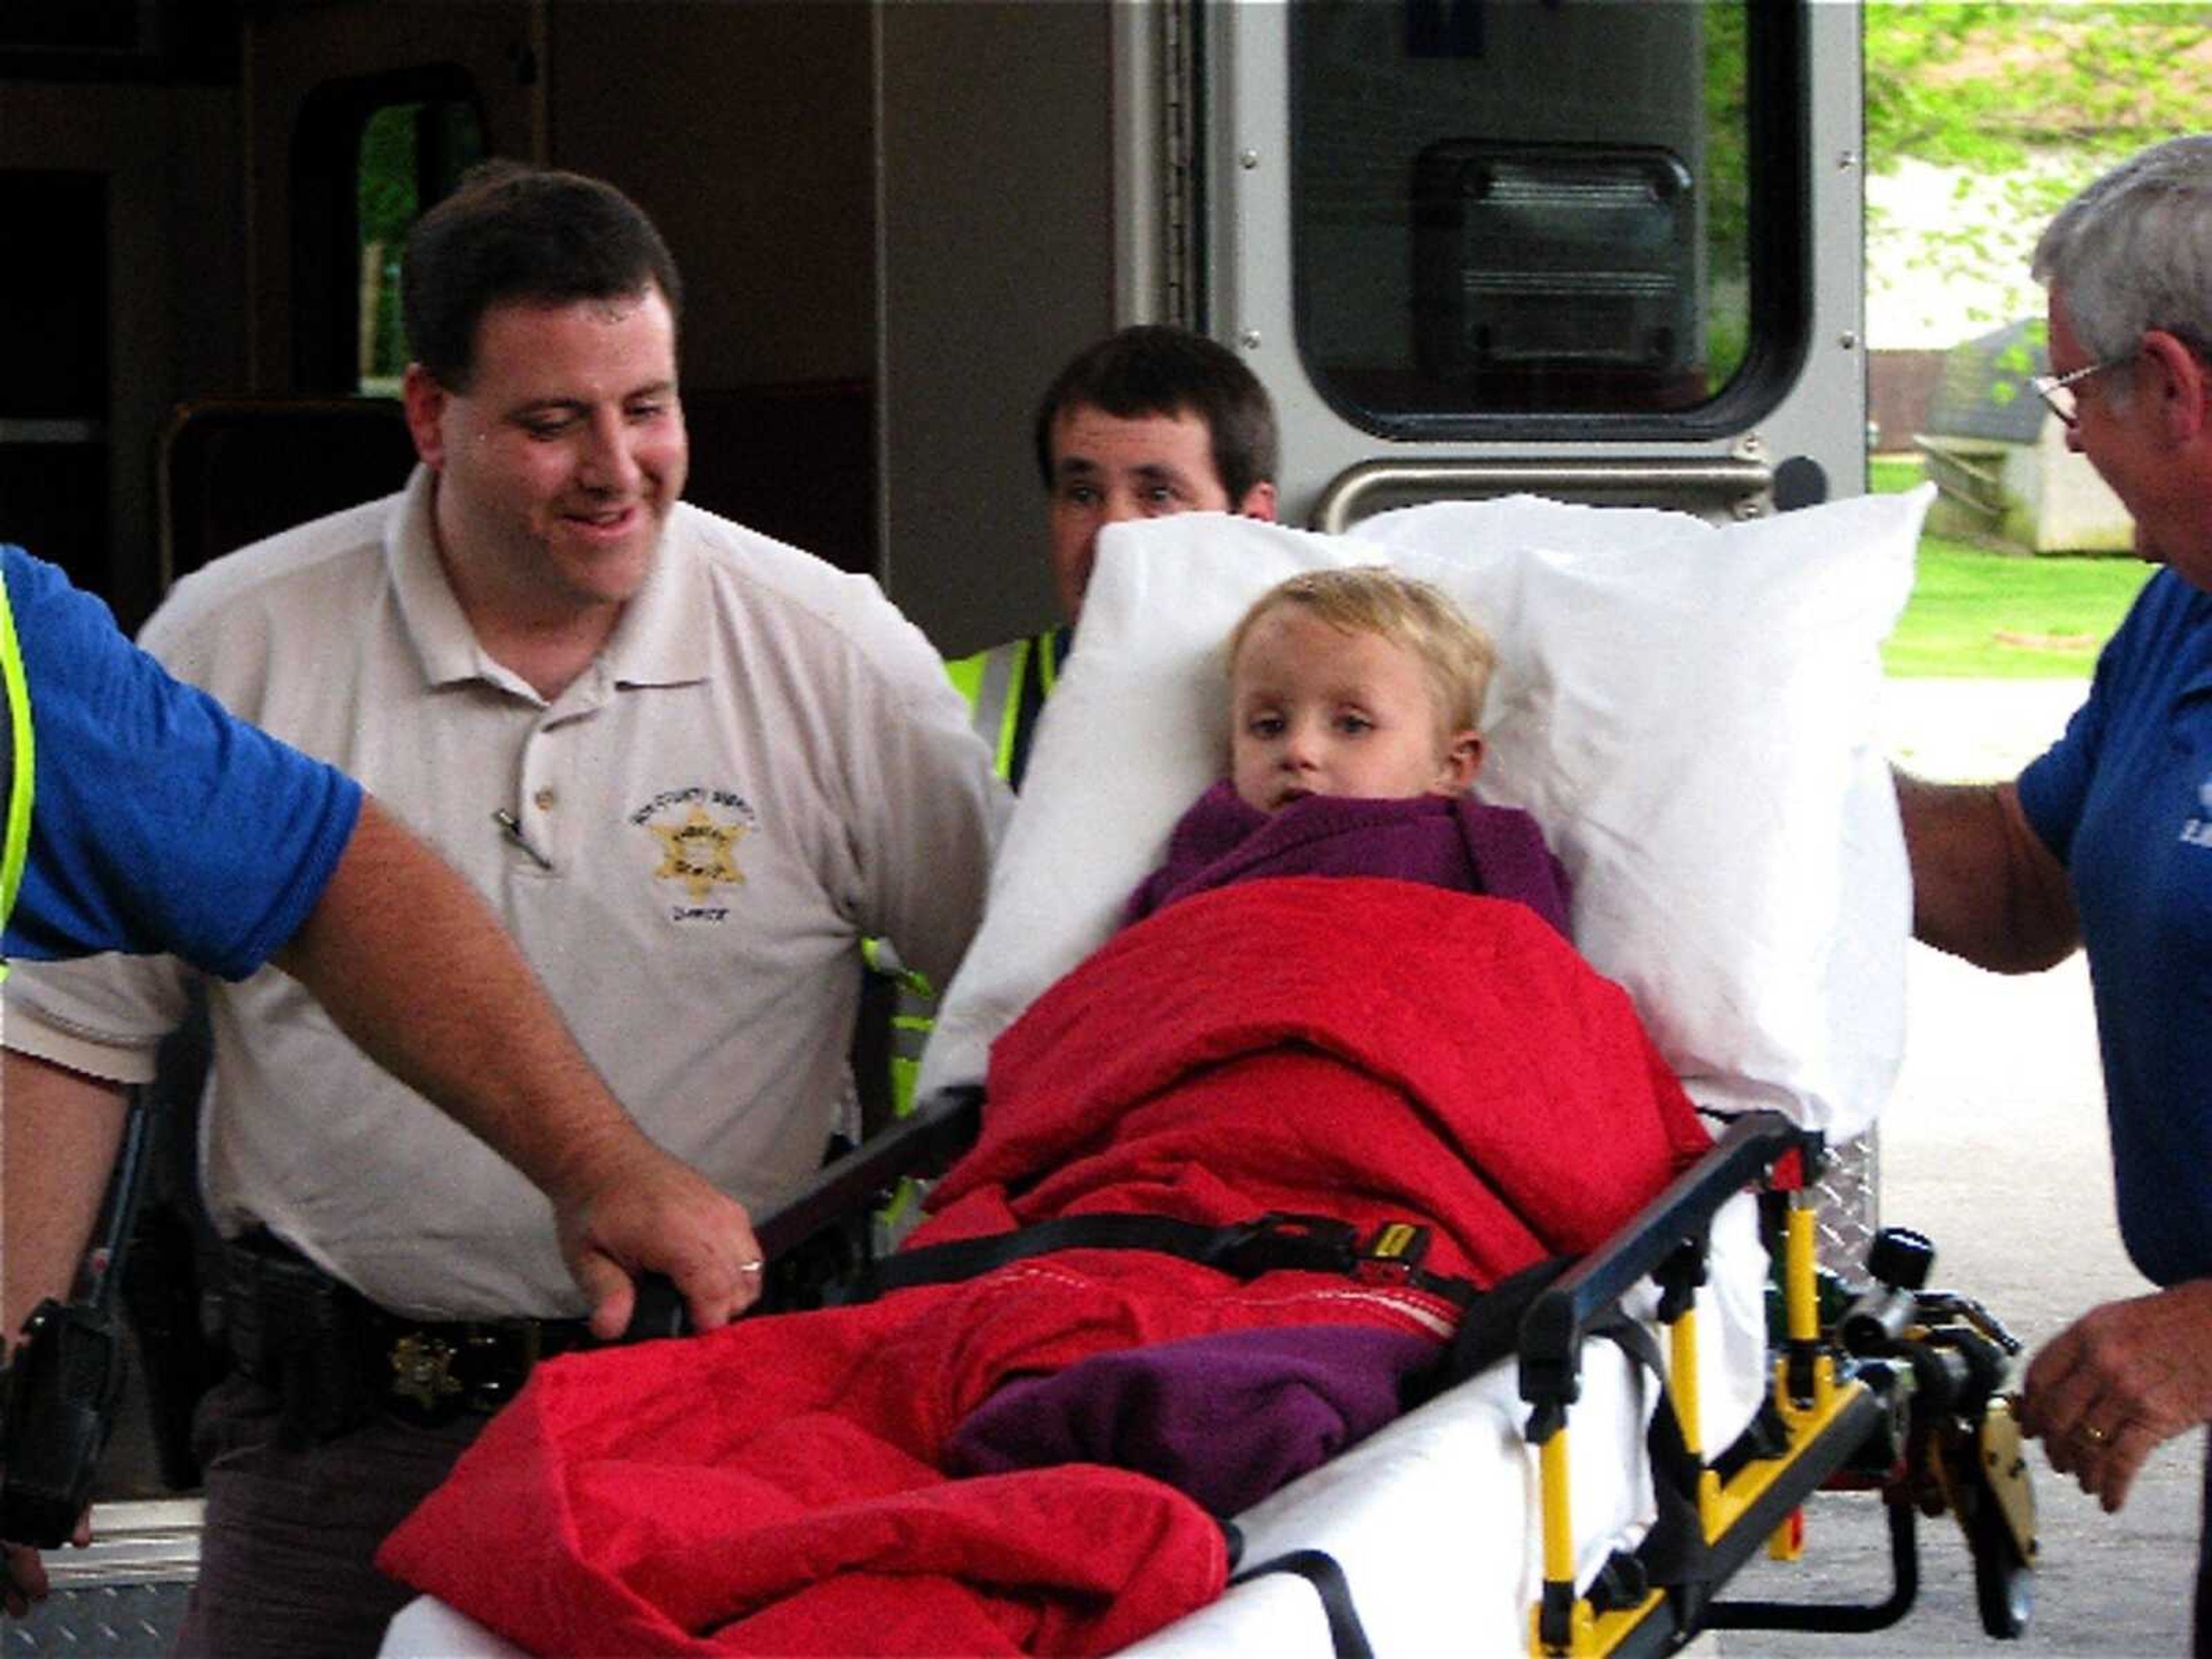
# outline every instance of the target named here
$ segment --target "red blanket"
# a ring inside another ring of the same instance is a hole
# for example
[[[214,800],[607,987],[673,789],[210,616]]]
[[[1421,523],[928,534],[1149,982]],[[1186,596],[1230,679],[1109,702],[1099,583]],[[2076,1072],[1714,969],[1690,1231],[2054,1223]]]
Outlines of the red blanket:
[[[1274,1272],[1248,1283],[1147,1252],[1068,1251],[860,1307],[747,1322],[708,1337],[553,1361],[536,1376],[380,1556],[385,1569],[537,1651],[814,1653],[1105,1652],[1218,1595],[1227,1565],[1214,1520],[1161,1481],[1087,1464],[952,1481],[937,1466],[951,1431],[1004,1380],[1054,1371],[1100,1350],[1261,1327],[1319,1323],[1438,1332],[1449,1310],[1431,1297],[1316,1273]],[[1594,1245],[1705,1146],[1706,1136],[1618,989],[1595,975],[1526,907],[1391,881],[1308,878],[1250,883],[1184,902],[1123,933],[1037,1002],[994,1048],[983,1139],[943,1182],[917,1244],[1084,1212],[1142,1212],[1228,1223],[1275,1209],[1432,1226],[1431,1268],[1491,1280],[1542,1256]]]

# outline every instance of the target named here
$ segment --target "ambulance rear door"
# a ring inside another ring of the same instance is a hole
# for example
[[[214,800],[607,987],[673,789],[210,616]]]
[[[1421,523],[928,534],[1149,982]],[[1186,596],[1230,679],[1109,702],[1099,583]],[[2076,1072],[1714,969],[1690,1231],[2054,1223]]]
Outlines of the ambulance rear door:
[[[1160,308],[1239,347],[1276,398],[1284,426],[1283,516],[1335,530],[1386,506],[1528,491],[1571,500],[1671,506],[1715,519],[1753,516],[1863,490],[1866,404],[1861,323],[1860,17],[1856,5],[1797,0],[1303,0],[1302,4],[1209,3],[1135,22],[1162,63],[1166,107],[1140,118],[1165,135],[1150,175],[1163,181],[1161,229],[1127,266]]]

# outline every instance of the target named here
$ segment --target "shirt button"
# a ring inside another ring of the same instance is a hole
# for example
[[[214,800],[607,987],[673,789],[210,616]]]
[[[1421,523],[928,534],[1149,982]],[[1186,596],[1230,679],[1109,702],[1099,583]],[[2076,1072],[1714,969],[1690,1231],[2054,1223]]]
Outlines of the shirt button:
[[[556,792],[550,787],[538,789],[532,798],[535,805],[540,811],[550,811],[556,805],[557,798]]]

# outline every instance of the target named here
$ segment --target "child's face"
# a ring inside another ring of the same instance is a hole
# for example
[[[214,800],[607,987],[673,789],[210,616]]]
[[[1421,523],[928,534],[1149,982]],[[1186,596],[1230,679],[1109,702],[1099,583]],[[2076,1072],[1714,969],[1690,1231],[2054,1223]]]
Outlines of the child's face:
[[[1316,794],[1377,799],[1463,793],[1480,764],[1481,741],[1472,730],[1443,734],[1426,675],[1414,653],[1374,634],[1340,630],[1292,604],[1263,612],[1245,635],[1231,674],[1231,779],[1240,799],[1269,813],[1303,796]]]

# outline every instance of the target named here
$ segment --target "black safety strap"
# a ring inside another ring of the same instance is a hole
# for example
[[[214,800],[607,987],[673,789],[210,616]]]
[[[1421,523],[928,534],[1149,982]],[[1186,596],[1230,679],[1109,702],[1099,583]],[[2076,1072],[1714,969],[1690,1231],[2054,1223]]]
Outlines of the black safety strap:
[[[1238,1585],[1266,1574],[1282,1572],[1304,1577],[1320,1595],[1336,1659],[1372,1659],[1373,1651],[1352,1601],[1350,1586],[1340,1564],[1326,1551],[1309,1548],[1287,1552],[1237,1572],[1228,1583]]]
[[[1408,1266],[1403,1259],[1361,1249],[1354,1227],[1336,1218],[1273,1212],[1251,1222],[1218,1227],[1152,1215],[1088,1215],[1059,1218],[1009,1232],[910,1249],[872,1262],[832,1299],[842,1305],[866,1303],[892,1291],[925,1285],[959,1282],[1042,1254],[1077,1249],[1137,1249],[1172,1255],[1246,1279],[1273,1271],[1293,1270],[1335,1273],[1420,1290],[1463,1305],[1479,1297],[1471,1282]]]
[[[1520,1326],[1529,1305],[1575,1262],[1575,1257],[1562,1255],[1540,1261],[1507,1277],[1475,1297],[1465,1309],[1452,1338],[1431,1364],[1409,1379],[1404,1389],[1404,1404],[1410,1410],[1516,1352]]]
[[[1666,1383],[1662,1358],[1652,1332],[1624,1314],[1615,1314],[1592,1328],[1591,1334],[1612,1340],[1651,1375],[1660,1394],[1646,1430],[1646,1445],[1651,1465],[1656,1509],[1655,1522],[1635,1553],[1649,1582],[1666,1585],[1690,1583],[1704,1576],[1707,1551],[1696,1504],[1700,1462],[1690,1451]]]
[[[1701,1464],[1690,1451],[1668,1395],[1659,1346],[1647,1328],[1618,1310],[1589,1327],[1588,1335],[1608,1339],[1650,1374],[1660,1394],[1645,1434],[1652,1470],[1656,1516],[1636,1556],[1641,1577],[1659,1583],[1684,1583],[1702,1569],[1705,1549],[1695,1499]],[[1424,1402],[1516,1352],[1521,1321],[1537,1297],[1574,1264],[1576,1258],[1562,1255],[1535,1263],[1492,1286],[1467,1309],[1450,1343],[1432,1365],[1409,1382],[1406,1390],[1407,1407]],[[1626,1578],[1640,1576],[1625,1569]]]

